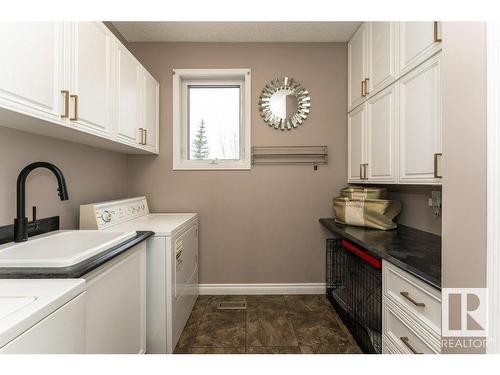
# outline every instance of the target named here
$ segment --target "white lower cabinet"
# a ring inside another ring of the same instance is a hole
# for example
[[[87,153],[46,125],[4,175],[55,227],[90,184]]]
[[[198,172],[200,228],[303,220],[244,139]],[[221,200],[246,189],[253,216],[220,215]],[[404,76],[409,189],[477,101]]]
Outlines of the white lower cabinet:
[[[16,338],[0,349],[0,354],[80,354],[85,353],[85,313],[86,293],[84,292],[74,298]]]
[[[435,354],[441,352],[441,292],[399,268],[385,261],[383,261],[383,306],[382,310],[383,318],[382,326],[383,332],[382,339],[383,353],[420,354]]]
[[[87,299],[86,308],[86,353],[107,354],[130,354],[145,353],[146,349],[146,243],[143,242],[83,277],[87,281],[86,292]]]

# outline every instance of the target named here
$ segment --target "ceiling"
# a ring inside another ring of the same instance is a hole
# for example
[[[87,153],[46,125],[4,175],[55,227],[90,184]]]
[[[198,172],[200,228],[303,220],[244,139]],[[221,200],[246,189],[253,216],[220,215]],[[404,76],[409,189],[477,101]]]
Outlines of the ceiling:
[[[128,42],[347,42],[362,22],[111,22]]]

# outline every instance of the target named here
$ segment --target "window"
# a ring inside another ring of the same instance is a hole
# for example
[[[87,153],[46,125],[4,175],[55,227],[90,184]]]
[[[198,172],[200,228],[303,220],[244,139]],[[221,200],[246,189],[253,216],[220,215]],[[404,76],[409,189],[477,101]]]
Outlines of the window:
[[[183,69],[174,71],[173,88],[174,134],[173,143],[173,170],[220,169],[250,169],[250,69]]]

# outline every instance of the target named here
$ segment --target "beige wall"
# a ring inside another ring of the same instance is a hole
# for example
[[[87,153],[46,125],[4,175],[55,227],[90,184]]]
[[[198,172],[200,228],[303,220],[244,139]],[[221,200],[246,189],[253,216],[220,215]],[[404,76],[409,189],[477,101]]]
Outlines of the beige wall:
[[[394,185],[388,187],[389,191],[389,198],[401,201],[402,205],[402,211],[398,218],[399,223],[424,231],[436,234],[441,236],[442,220],[442,216],[434,217],[432,207],[428,207],[428,200],[431,196],[433,190],[439,191],[443,190],[438,186],[416,186]]]
[[[443,80],[443,168],[444,173],[443,188],[444,203],[443,220],[443,287],[482,287],[486,286],[486,110],[486,23],[443,23],[443,42],[442,74]],[[459,352],[459,350],[443,349],[444,352]],[[473,352],[470,348],[461,352]]]
[[[35,161],[46,161],[54,163],[64,172],[69,192],[69,201],[61,202],[58,197],[56,179],[50,171],[39,169],[32,172],[29,176],[27,182],[27,214],[31,221],[31,206],[37,205],[39,218],[57,215],[61,216],[61,228],[78,228],[78,221],[79,205],[81,204],[125,197],[127,192],[126,156],[121,154],[102,150],[78,144],[32,134],[6,128],[0,126],[0,225],[12,224],[15,216],[16,188],[16,180],[21,169],[28,164]]]
[[[332,217],[331,199],[346,183],[346,129],[347,57],[345,44],[212,44],[181,43],[131,43],[130,47],[146,67],[160,82],[160,135],[161,149],[159,157],[129,156],[129,185],[132,195],[146,194],[152,211],[196,211],[200,213],[200,283],[235,283],[324,282],[326,233],[318,222],[319,217]],[[315,171],[309,166],[257,166],[248,171],[172,171],[172,68],[252,68],[252,145],[327,145],[329,149],[329,163]],[[312,112],[302,128],[288,132],[277,131],[264,124],[259,115],[256,105],[260,91],[268,81],[282,75],[289,75],[299,80],[310,91],[312,99]]]
[[[443,23],[443,48],[442,67],[443,89],[443,169],[446,173],[443,182],[444,209],[443,218],[443,285],[447,287],[485,287],[486,277],[486,120],[486,28],[484,23]]]

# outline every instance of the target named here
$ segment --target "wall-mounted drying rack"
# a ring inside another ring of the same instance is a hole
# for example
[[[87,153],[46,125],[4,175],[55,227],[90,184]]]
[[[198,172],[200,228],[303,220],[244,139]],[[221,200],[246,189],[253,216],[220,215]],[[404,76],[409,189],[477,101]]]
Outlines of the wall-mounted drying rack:
[[[252,146],[252,165],[263,164],[308,164],[312,165],[316,171],[319,164],[327,164],[328,158],[328,153],[327,146]]]

